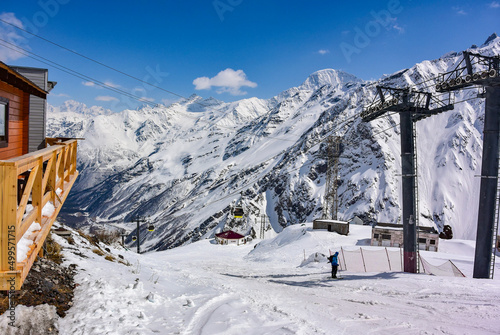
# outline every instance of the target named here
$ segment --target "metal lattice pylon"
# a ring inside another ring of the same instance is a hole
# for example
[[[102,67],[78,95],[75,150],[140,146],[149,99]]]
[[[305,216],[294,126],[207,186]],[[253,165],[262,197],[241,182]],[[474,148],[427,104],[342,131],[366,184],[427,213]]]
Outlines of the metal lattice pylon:
[[[322,219],[329,219],[338,220],[338,210],[339,204],[338,191],[339,169],[339,160],[341,149],[341,137],[335,136],[330,136],[327,141],[327,169],[324,198]]]

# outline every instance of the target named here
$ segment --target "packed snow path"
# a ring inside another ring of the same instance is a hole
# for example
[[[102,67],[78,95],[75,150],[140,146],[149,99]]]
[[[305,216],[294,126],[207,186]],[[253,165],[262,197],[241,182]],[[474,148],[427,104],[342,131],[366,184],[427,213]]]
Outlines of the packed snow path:
[[[364,240],[365,228],[361,227],[348,237],[322,231],[311,231],[309,226],[292,226],[273,239],[254,248],[257,242],[242,246],[219,246],[207,240],[168,251],[138,255],[130,251],[120,251],[133,265],[129,266],[107,261],[84,248],[78,248],[88,259],[68,251],[68,262],[78,263],[81,269],[76,280],[82,284],[77,288],[74,305],[66,318],[59,320],[60,332],[64,334],[382,334],[393,333],[416,334],[494,334],[500,327],[500,281],[428,276],[423,274],[387,273],[341,273],[344,279],[336,281],[330,280],[330,266],[325,262],[308,264],[300,267],[305,253],[328,252],[328,248],[339,248],[341,244],[352,245]],[[435,253],[436,258],[451,258],[460,265],[468,277],[472,267],[472,256]],[[471,252],[457,240],[449,249],[456,247],[466,253]]]

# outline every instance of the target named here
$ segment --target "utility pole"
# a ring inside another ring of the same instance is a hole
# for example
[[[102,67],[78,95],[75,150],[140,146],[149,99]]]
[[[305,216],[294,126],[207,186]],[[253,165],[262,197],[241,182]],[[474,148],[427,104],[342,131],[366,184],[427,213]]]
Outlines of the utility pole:
[[[136,216],[138,217],[133,218],[133,222],[134,220],[137,224],[137,253],[140,254],[140,224],[146,222],[146,220],[142,217]]]
[[[264,239],[265,235],[264,236],[265,231],[266,215],[264,214],[262,214],[261,217],[260,235],[260,239]]]
[[[122,246],[125,247],[125,237],[129,235],[124,229],[120,234],[122,239]]]

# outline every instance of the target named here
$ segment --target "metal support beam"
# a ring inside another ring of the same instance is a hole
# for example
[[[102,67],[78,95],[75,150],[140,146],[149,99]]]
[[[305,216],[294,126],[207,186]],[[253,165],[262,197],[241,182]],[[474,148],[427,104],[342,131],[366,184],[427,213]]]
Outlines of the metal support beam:
[[[414,161],[415,151],[413,137],[414,133],[413,130],[414,124],[410,112],[400,112],[401,144],[402,183],[402,202],[403,206],[402,211],[404,257],[404,272],[417,273],[416,227],[415,220],[417,216],[415,202],[415,187],[416,179]]]
[[[140,224],[147,221],[144,218],[140,217],[136,217],[132,220],[135,221],[136,221],[137,225],[136,231],[138,232],[136,234],[137,240],[136,239],[137,244],[137,253],[140,254]]]
[[[137,254],[140,254],[140,224],[141,220],[139,218],[135,219],[137,220]]]
[[[467,74],[471,76],[473,75],[473,70],[472,66],[469,52],[465,51],[463,51],[463,57],[465,61],[466,64]]]
[[[377,86],[377,91],[379,95],[380,100],[383,104],[385,101],[385,99],[384,94],[381,87],[379,86]]]
[[[492,259],[492,246],[494,235],[493,227],[496,219],[495,214],[497,203],[498,169],[499,151],[500,91],[500,86],[493,87],[489,86],[486,90],[485,112],[481,177],[480,193],[477,230],[475,256],[473,278],[489,278]]]
[[[453,109],[450,96],[448,103],[442,100],[432,100],[432,93],[416,91],[408,88],[377,87],[378,94],[380,99],[365,107],[361,115],[363,121],[368,122],[377,118],[390,111],[395,111],[400,114],[401,141],[402,173],[402,212],[404,255],[404,272],[417,273],[418,268],[417,230],[418,216],[418,183],[416,169],[416,146],[414,129],[415,122],[430,116],[449,110]],[[385,99],[385,92],[391,100]],[[384,101],[391,101],[391,104],[384,104]]]

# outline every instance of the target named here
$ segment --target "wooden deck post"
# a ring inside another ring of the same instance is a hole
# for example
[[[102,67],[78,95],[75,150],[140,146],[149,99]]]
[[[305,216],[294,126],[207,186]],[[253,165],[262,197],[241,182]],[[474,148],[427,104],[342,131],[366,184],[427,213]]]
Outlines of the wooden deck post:
[[[35,221],[42,225],[42,216],[43,200],[43,196],[44,190],[42,190],[43,163],[43,159],[41,156],[38,160],[38,169],[37,169],[32,191],[32,204],[36,211],[37,212]]]
[[[17,169],[15,164],[10,163],[0,164],[0,180],[5,181],[1,184],[0,203],[0,271],[8,272],[17,270],[17,255],[16,226],[17,204]],[[3,277],[1,283],[3,287],[17,286],[16,283],[8,285],[5,283],[10,281],[12,278],[16,278],[15,273],[11,276]]]

